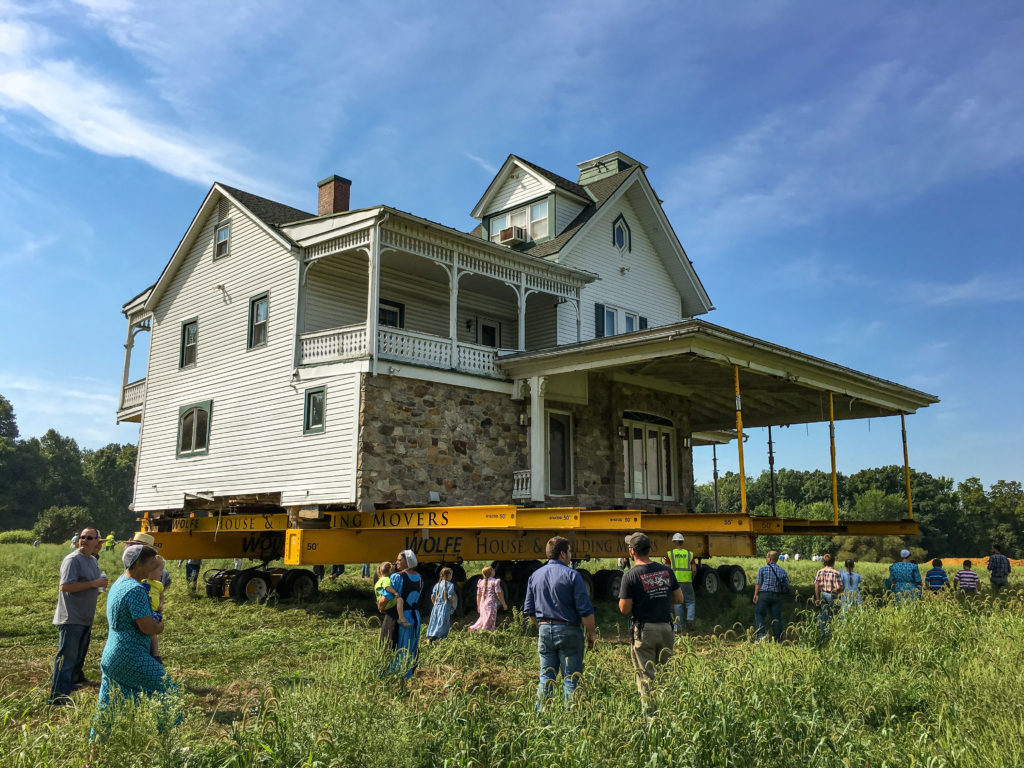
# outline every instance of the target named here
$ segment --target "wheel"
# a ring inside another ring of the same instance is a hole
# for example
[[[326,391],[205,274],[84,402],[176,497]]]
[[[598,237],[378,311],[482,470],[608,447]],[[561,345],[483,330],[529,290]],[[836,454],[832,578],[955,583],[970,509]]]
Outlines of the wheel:
[[[270,591],[270,580],[267,573],[256,570],[247,570],[239,574],[232,583],[232,595],[237,602],[245,602],[260,603],[265,601]]]
[[[616,569],[603,569],[594,574],[594,579],[595,595],[598,600],[617,600],[622,576],[622,572]]]
[[[730,566],[730,574],[726,581],[729,589],[736,593],[740,593],[744,592],[747,586],[747,579],[746,574],[742,566],[736,565]]]
[[[721,585],[721,581],[717,572],[710,567],[702,564],[699,568],[695,580],[695,586],[708,594],[714,594],[718,592]]]
[[[478,574],[468,578],[463,586],[461,596],[461,602],[464,606],[462,614],[474,612],[476,608],[477,585],[482,577]]]
[[[607,579],[606,587],[608,592],[608,600],[617,601],[620,593],[620,590],[623,573],[617,570],[612,570]]]
[[[588,571],[576,568],[575,570],[582,576],[587,595],[591,602],[593,602],[594,596],[594,582],[593,575]]]
[[[457,563],[449,565],[453,572],[452,581],[457,584],[466,581],[467,575],[462,564]]]
[[[292,569],[285,572],[277,586],[277,594],[283,598],[294,598],[300,600],[306,600],[316,595],[318,591],[318,583],[314,574],[310,571],[303,569]]]

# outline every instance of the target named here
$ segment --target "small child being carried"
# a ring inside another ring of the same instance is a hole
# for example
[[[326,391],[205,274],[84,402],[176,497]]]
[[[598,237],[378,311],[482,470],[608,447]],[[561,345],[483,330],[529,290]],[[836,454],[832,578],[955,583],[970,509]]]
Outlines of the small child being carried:
[[[165,559],[158,555],[151,562],[151,567],[146,578],[140,581],[149,595],[155,618],[159,621],[163,622],[164,594],[165,585],[164,581]],[[158,662],[163,663],[159,651],[158,636],[154,635],[150,637],[151,654]]]
[[[394,569],[394,563],[386,561],[381,563],[376,572],[377,580],[374,585],[374,589],[378,610],[383,613],[397,605],[398,621],[401,626],[408,627],[413,625],[404,617],[404,601],[391,584],[390,577]]]

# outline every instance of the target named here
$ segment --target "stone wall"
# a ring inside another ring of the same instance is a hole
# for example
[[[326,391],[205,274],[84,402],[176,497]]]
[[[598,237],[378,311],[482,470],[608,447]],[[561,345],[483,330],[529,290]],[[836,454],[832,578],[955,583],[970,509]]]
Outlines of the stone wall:
[[[361,507],[370,504],[397,506],[428,504],[430,491],[437,491],[442,505],[511,504],[513,472],[528,468],[528,430],[518,424],[524,405],[504,394],[393,376],[363,374],[357,472],[358,499]]]

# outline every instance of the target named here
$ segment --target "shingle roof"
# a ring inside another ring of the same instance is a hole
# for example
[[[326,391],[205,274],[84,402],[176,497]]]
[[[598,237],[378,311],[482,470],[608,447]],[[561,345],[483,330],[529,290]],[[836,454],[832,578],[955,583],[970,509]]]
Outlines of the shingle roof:
[[[635,166],[606,177],[597,180],[584,188],[580,187],[591,194],[583,196],[590,198],[595,198],[597,202],[591,202],[584,207],[564,231],[552,239],[531,247],[522,249],[523,253],[538,257],[545,257],[558,252],[603,205],[625,181],[638,166]]]
[[[523,158],[513,154],[512,157],[540,174],[560,188],[573,194],[585,199],[589,199],[584,187],[528,161]]]
[[[229,186],[218,182],[220,186],[232,195],[254,215],[261,219],[268,226],[277,227],[287,223],[316,217],[315,215]]]

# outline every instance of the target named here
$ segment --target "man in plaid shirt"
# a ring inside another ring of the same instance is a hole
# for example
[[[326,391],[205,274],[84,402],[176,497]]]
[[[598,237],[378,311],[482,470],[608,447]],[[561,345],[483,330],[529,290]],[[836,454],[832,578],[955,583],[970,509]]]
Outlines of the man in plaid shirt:
[[[825,554],[822,559],[824,567],[817,572],[813,583],[815,604],[819,612],[820,631],[823,638],[827,638],[829,634],[829,625],[837,604],[837,598],[843,589],[842,579],[838,571],[833,568],[834,559],[832,554]]]
[[[991,554],[989,558],[987,568],[990,572],[990,577],[991,585],[996,589],[1007,586],[1009,573],[1011,568],[1008,558],[1002,554],[1000,545],[996,544],[991,544]]]
[[[755,627],[758,639],[765,639],[765,616],[770,613],[772,621],[772,633],[776,642],[781,641],[782,629],[782,594],[789,591],[789,581],[787,572],[778,565],[779,553],[773,550],[766,555],[766,565],[761,567],[758,571],[753,595]]]

